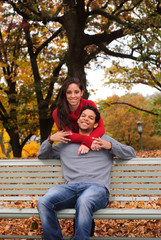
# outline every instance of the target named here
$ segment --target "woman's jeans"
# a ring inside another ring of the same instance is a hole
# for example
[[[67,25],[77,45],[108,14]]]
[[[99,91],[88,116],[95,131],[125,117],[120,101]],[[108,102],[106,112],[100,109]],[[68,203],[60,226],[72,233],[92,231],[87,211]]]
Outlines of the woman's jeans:
[[[76,208],[75,228],[75,232],[73,240],[89,240],[92,224],[92,220],[93,212],[99,209],[104,208],[108,205],[109,201],[109,194],[104,185],[100,184],[79,182],[81,183],[68,184],[64,184],[58,185],[52,188],[42,197],[38,201],[38,209],[42,225],[44,237],[45,240],[63,240],[63,238],[60,227],[56,212],[58,210],[69,208]]]

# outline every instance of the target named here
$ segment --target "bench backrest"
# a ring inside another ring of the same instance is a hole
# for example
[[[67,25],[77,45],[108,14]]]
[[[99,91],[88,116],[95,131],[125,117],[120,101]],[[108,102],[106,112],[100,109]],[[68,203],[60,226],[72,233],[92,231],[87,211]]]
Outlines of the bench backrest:
[[[60,160],[49,160],[27,159],[0,159],[0,201],[11,201],[16,200],[21,201],[25,200],[38,199],[42,195],[44,195],[47,190],[52,187],[56,184],[60,184],[64,183],[64,179],[62,174],[62,170]],[[161,197],[161,158],[137,158],[130,160],[120,160],[116,159],[114,162],[111,173],[111,192],[110,201],[116,201],[149,201],[149,197],[154,198]]]

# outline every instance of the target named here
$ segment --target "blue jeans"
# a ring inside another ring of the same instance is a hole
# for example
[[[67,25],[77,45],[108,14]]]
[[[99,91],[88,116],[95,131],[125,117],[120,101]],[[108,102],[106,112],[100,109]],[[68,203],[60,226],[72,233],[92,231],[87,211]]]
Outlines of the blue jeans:
[[[56,212],[58,210],[69,208],[76,208],[75,228],[75,232],[73,240],[89,240],[92,224],[92,220],[93,212],[99,209],[104,208],[108,205],[109,201],[109,194],[104,185],[100,184],[79,182],[79,183],[58,185],[52,188],[42,197],[38,201],[38,209],[42,225],[44,238],[46,240],[63,240],[63,238],[60,227]]]

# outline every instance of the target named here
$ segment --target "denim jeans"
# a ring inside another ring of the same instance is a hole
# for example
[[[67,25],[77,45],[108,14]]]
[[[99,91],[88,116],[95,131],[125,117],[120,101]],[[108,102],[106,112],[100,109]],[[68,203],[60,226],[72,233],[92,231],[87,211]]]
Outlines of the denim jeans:
[[[60,227],[56,212],[58,210],[69,208],[76,208],[75,228],[75,232],[73,240],[89,240],[92,224],[92,220],[93,212],[99,209],[104,208],[108,205],[109,201],[109,194],[104,185],[100,184],[79,182],[79,183],[58,185],[52,188],[42,197],[38,201],[38,209],[42,225],[44,238],[46,240],[63,240],[63,238]]]

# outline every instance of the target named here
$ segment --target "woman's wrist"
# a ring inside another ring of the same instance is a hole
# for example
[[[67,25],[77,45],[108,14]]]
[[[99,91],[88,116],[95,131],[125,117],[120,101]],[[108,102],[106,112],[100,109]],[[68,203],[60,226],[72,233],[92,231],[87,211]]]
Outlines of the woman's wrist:
[[[48,142],[51,144],[53,144],[53,142],[55,141],[51,140],[51,136],[49,134],[48,138]]]

